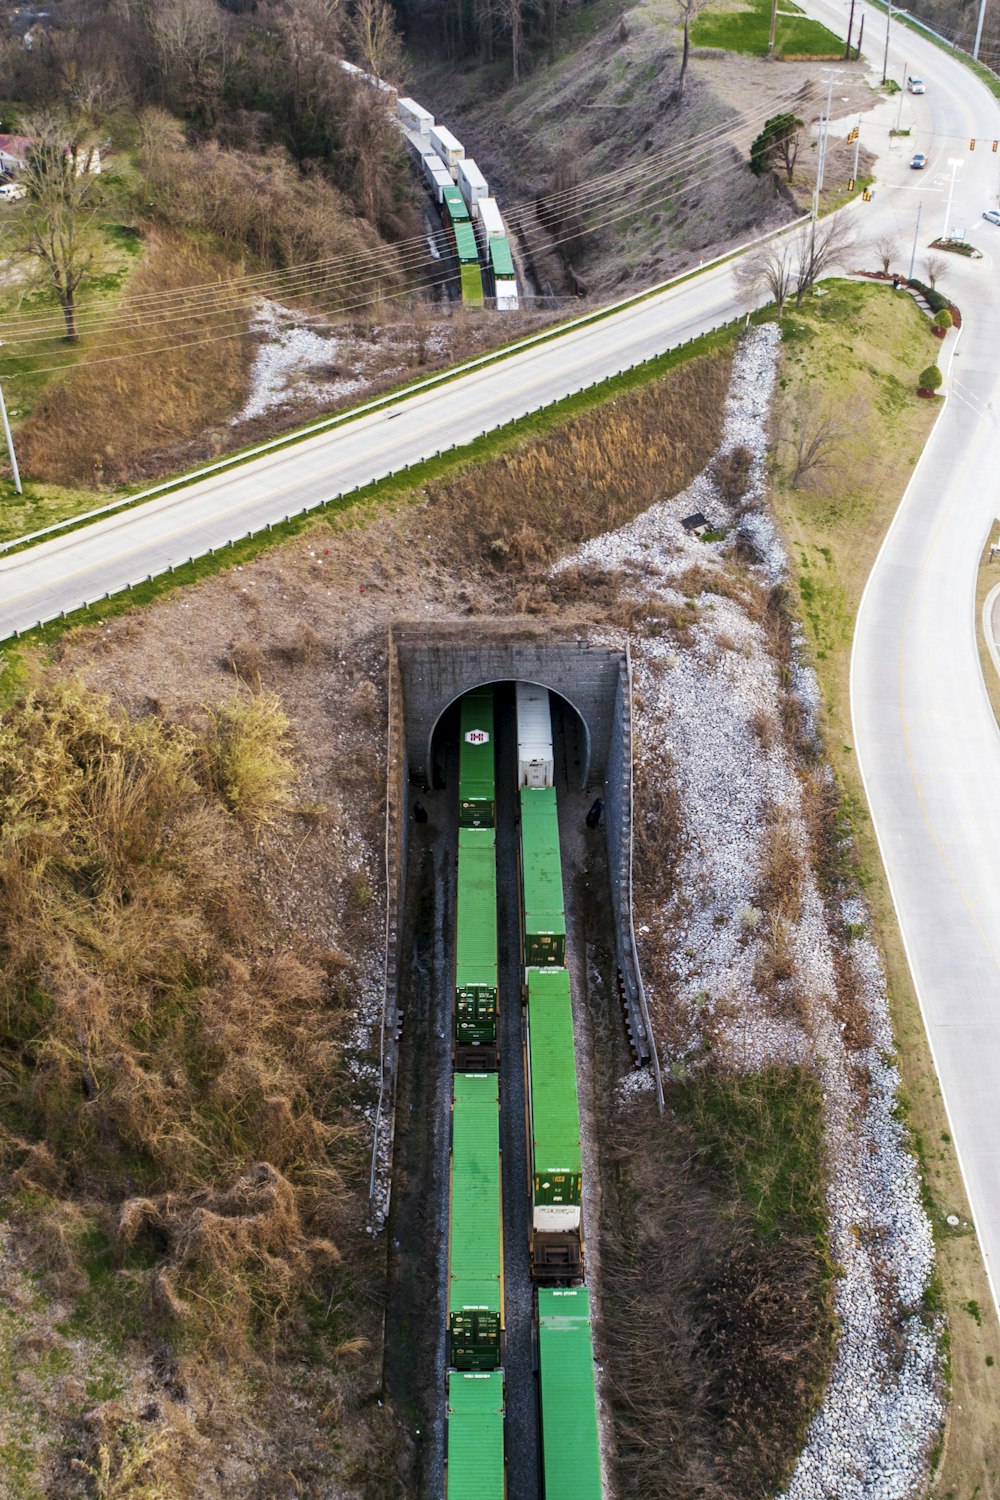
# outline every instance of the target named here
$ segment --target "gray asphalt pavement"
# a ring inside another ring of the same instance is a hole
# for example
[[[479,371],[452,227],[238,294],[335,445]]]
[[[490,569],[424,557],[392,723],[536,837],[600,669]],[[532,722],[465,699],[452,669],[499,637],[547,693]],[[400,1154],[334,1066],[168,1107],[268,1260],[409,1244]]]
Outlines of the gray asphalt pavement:
[[[1000,1248],[1000,735],[984,690],[973,628],[975,578],[980,551],[1000,508],[1000,299],[994,259],[1000,254],[1000,230],[982,220],[983,209],[997,206],[1000,164],[989,143],[1000,134],[1000,104],[962,65],[933,44],[901,28],[890,50],[890,71],[901,75],[904,62],[927,81],[926,96],[904,96],[904,122],[913,132],[892,166],[885,136],[876,195],[878,233],[888,228],[908,247],[914,234],[917,202],[924,201],[916,275],[929,241],[943,231],[953,161],[957,161],[951,222],[985,253],[979,262],[949,254],[942,284],[965,316],[961,334],[948,334],[939,362],[946,373],[946,402],[873,570],[859,613],[851,670],[856,747],[995,1299]],[[847,6],[810,0],[808,11],[845,35]],[[880,61],[886,15],[866,7],[865,33]],[[908,156],[917,149],[928,151],[931,165],[922,173],[909,173]]]

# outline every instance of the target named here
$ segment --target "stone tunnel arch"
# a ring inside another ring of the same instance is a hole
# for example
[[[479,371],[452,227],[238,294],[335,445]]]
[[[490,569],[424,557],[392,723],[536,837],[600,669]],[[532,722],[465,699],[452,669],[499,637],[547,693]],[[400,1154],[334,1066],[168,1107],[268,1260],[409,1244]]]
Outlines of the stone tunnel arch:
[[[483,620],[409,623],[393,628],[393,644],[398,673],[409,779],[419,784],[430,783],[435,730],[444,712],[467,691],[487,684],[526,681],[544,687],[568,704],[581,725],[581,763],[586,785],[603,784],[608,768],[625,659],[623,651],[576,637],[555,639],[551,625],[534,627],[525,621]]]
[[[577,720],[580,734],[581,787],[586,788],[589,783],[591,752],[591,731],[585,716],[577,705],[564,693],[547,682],[522,676],[515,678],[493,678],[471,684],[455,694],[440,710],[431,727],[427,744],[426,763],[429,768],[434,766],[434,740],[445,716],[465,693],[477,689],[521,681],[545,689],[569,708]]]

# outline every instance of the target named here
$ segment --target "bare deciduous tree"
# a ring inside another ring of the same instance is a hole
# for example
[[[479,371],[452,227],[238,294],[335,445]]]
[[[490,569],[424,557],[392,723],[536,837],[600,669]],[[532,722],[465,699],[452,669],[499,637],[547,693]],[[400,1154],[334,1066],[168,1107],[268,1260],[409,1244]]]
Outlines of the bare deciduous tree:
[[[682,56],[674,97],[679,101],[683,98],[690,53],[690,31],[691,23],[708,2],[708,0],[677,0],[679,18],[681,22],[683,31]]]
[[[351,21],[351,33],[364,67],[380,79],[394,79],[399,77],[402,63],[402,48],[395,22],[395,13],[389,0],[359,0]]]
[[[164,69],[173,80],[188,108],[204,104],[214,81],[212,75],[221,65],[224,55],[226,31],[223,14],[213,0],[161,0],[151,11],[151,27]]]
[[[77,341],[76,300],[79,287],[105,269],[106,251],[97,220],[101,203],[100,180],[95,171],[97,147],[91,134],[58,113],[26,118],[22,127],[33,143],[20,179],[29,194],[20,205],[8,242],[14,255],[37,262],[37,281],[55,293],[63,313],[67,340]]]
[[[872,247],[884,273],[888,275],[894,262],[897,262],[902,252],[899,242],[895,235],[885,232],[874,240]]]
[[[820,402],[805,394],[797,403],[785,432],[779,436],[779,444],[789,453],[789,484],[794,489],[799,489],[808,478],[817,479],[828,471],[840,468],[846,457],[847,438],[865,428],[866,416],[863,406],[855,400],[842,401],[835,405],[828,401]]]
[[[771,242],[736,264],[733,275],[739,289],[748,294],[765,292],[774,303],[780,318],[787,299],[795,289],[796,283],[797,257],[792,242],[787,239],[780,239]]]
[[[801,305],[804,296],[825,273],[842,263],[857,241],[854,230],[847,220],[839,215],[833,215],[820,221],[814,220],[799,232],[794,241],[797,261],[795,291],[796,305]]]
[[[498,13],[505,30],[509,32],[511,38],[512,58],[512,76],[514,84],[519,83],[521,54],[523,42],[523,23],[522,0],[499,0]]]
[[[932,288],[936,288],[937,282],[945,273],[948,268],[948,261],[943,256],[929,256],[923,260],[922,265],[929,284]]]

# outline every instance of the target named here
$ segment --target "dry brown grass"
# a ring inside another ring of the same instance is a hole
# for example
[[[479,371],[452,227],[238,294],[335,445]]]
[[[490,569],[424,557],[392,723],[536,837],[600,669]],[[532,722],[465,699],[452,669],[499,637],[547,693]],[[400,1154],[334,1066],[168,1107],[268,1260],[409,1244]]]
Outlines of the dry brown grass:
[[[284,726],[272,699],[245,696],[214,712],[205,731],[117,717],[79,686],[40,684],[8,712],[0,729],[0,1065],[0,1177],[23,1247],[64,1294],[87,1285],[88,1223],[113,1232],[125,1285],[133,1289],[138,1264],[155,1318],[189,1338],[209,1336],[231,1352],[263,1349],[335,1272],[346,1175],[356,1164],[338,1045],[350,976],[341,957],[277,945],[243,885],[237,818],[270,818],[291,772],[281,748]]]
[[[731,362],[729,355],[713,354],[682,364],[664,379],[624,395],[546,435],[450,481],[428,486],[429,514],[440,534],[451,536],[454,562],[476,561],[493,573],[521,573],[548,563],[569,546],[619,526],[654,503],[678,492],[704,467],[718,443]]]
[[[37,479],[58,484],[104,486],[135,477],[164,450],[170,452],[214,423],[224,423],[238,406],[247,387],[253,351],[250,340],[235,336],[248,328],[250,306],[237,304],[223,315],[191,311],[164,324],[139,313],[138,298],[218,281],[221,293],[240,267],[225,255],[162,230],[149,243],[146,258],[132,278],[119,316],[125,323],[92,343],[84,359],[64,378],[55,380],[19,432],[19,452],[25,471]]]

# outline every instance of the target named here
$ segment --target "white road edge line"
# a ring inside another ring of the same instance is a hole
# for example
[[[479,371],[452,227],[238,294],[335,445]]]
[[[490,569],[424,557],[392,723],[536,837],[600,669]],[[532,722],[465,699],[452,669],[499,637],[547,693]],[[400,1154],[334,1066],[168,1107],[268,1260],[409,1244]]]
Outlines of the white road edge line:
[[[924,1032],[934,1065],[938,1092],[946,1117],[978,1243],[979,1255],[984,1267],[996,1311],[1000,1317],[1000,1299],[992,1267],[988,1259],[965,1166],[948,1103],[918,975],[908,940],[902,913],[863,764],[857,745],[856,704],[856,663],[858,627],[873,579],[907,505],[911,491],[926,457],[930,441],[945,411],[950,395],[946,389],[938,416],[927,438],[868,575],[856,615],[850,667],[850,697],[852,729],[856,759],[894,909],[907,963],[923,1021]],[[949,379],[956,348],[961,336],[960,328],[949,353],[948,370]],[[975,638],[975,607],[974,598],[969,620]],[[980,681],[983,693],[989,695],[980,669]],[[978,662],[978,643],[974,640],[976,656]]]

